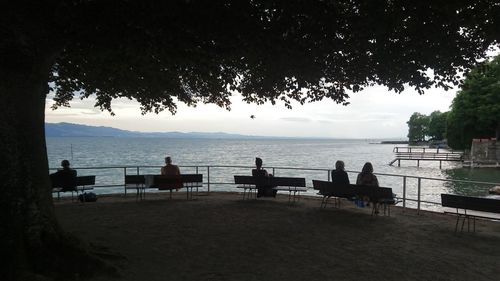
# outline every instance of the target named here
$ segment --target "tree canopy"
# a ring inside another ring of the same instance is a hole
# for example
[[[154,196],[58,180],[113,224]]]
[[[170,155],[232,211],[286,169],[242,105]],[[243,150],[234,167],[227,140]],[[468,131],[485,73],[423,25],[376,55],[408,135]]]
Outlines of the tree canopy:
[[[453,100],[451,110],[448,116],[448,128],[447,133],[449,145],[456,149],[460,149],[469,148],[473,138],[500,138],[500,56],[497,56],[495,59],[480,66],[472,70],[467,76],[463,84],[461,89]]]
[[[467,71],[500,36],[498,29],[500,9],[498,1],[487,0],[473,1],[384,1],[380,0],[364,1],[306,1],[302,0],[276,1],[253,0],[249,1],[79,1],[38,1],[8,14],[5,20],[17,23],[21,20],[29,22],[6,30],[8,36],[20,41],[19,34],[33,32],[29,23],[36,24],[41,33],[34,38],[51,51],[56,59],[50,80],[56,93],[56,106],[65,105],[75,95],[84,97],[97,96],[97,106],[110,111],[112,98],[123,97],[136,99],[141,103],[143,111],[167,109],[175,113],[177,100],[192,106],[202,101],[230,108],[231,89],[241,92],[245,101],[259,103],[277,100],[307,102],[328,98],[340,103],[348,103],[347,90],[358,91],[369,85],[382,84],[400,93],[406,84],[421,92],[434,85],[446,88],[461,81],[456,71]]]
[[[428,134],[429,120],[429,116],[416,112],[411,115],[411,116],[408,122],[407,123],[409,128],[408,137],[410,142],[420,142],[425,141]]]
[[[112,99],[121,97],[135,99],[141,104],[143,112],[167,110],[174,113],[178,102],[194,105],[200,102],[211,103],[230,109],[230,96],[237,90],[245,101],[257,103],[283,101],[289,106],[291,101],[308,102],[325,98],[347,104],[349,91],[355,92],[374,84],[384,85],[399,93],[407,84],[421,92],[432,86],[447,88],[462,81],[457,72],[467,72],[500,38],[500,3],[495,0],[427,0],[413,1],[391,0],[243,0],[239,1],[221,0],[206,1],[192,0],[155,1],[151,0],[48,0],[34,1],[20,0],[3,3],[0,12],[0,139],[0,177],[1,255],[8,272],[1,275],[12,280],[21,270],[49,275],[65,268],[69,276],[74,272],[88,272],[85,251],[75,246],[59,227],[53,211],[44,134],[44,112],[46,95],[51,88],[55,93],[56,106],[66,106],[73,97],[96,97],[98,108],[111,111]]]
[[[446,130],[447,118],[448,112],[441,113],[440,111],[435,111],[430,114],[429,119],[428,131],[428,135],[431,140],[442,140],[446,138]]]
[[[409,130],[408,133],[408,137],[410,142],[422,142],[428,140],[442,140],[445,138],[446,128],[446,123],[448,112],[441,113],[440,111],[435,111],[428,115],[422,114],[418,112],[413,113],[410,118],[407,122]]]

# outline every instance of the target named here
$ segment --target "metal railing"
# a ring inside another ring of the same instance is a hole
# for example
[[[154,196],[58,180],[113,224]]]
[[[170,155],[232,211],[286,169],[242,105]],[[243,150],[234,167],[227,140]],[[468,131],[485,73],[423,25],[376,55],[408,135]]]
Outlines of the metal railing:
[[[422,208],[422,204],[426,204],[440,206],[441,202],[425,199],[430,196],[424,196],[423,190],[427,187],[422,182],[429,181],[443,183],[451,183],[451,185],[463,184],[461,185],[485,186],[484,190],[495,185],[500,185],[498,182],[489,182],[462,180],[457,180],[397,174],[379,173],[374,173],[379,179],[381,186],[390,187],[401,194],[396,197],[402,201],[402,209],[411,208],[420,211]],[[224,165],[193,165],[189,166],[180,166],[182,173],[202,173],[204,179],[203,184],[206,188],[206,192],[219,191],[236,191],[233,178],[233,175],[248,175],[254,167],[250,166]],[[161,166],[115,166],[93,167],[79,167],[73,168],[79,171],[78,174],[90,174],[89,171],[108,171],[106,172],[96,173],[96,183],[95,188],[121,188],[125,195],[127,194],[127,187],[124,181],[125,175],[158,174]],[[287,167],[264,167],[275,176],[288,176],[305,177],[307,186],[310,191],[306,195],[316,196],[312,186],[312,179],[325,180],[331,181],[331,169],[315,168]],[[443,184],[441,184],[439,193],[447,193]],[[360,171],[353,171],[347,170],[347,174],[356,174]],[[232,187],[224,189],[219,187],[232,185]],[[436,187],[436,184],[429,184],[430,187]],[[436,192],[436,190],[425,190],[429,192]],[[385,185],[384,181],[390,183]],[[49,170],[56,170],[54,167]],[[120,193],[118,192],[108,192],[111,193]],[[119,170],[118,174],[115,170]]]

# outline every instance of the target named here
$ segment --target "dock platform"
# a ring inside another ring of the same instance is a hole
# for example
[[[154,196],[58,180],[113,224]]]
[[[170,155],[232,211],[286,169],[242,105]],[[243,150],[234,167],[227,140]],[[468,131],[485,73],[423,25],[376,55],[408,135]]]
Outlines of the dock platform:
[[[439,161],[439,168],[442,168],[442,161],[448,161],[463,162],[463,152],[450,151],[437,148],[411,147],[396,147],[392,150],[395,154],[396,158],[389,163],[389,165],[393,165],[397,161],[400,168],[402,160],[417,161],[417,167],[419,167],[421,161]]]

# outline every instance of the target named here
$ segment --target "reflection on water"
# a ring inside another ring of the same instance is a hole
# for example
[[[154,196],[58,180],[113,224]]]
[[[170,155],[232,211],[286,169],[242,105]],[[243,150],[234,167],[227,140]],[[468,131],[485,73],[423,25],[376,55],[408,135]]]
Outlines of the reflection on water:
[[[500,169],[494,168],[456,168],[454,169],[444,170],[444,173],[448,179],[459,180],[465,180],[485,182],[496,183],[500,182]],[[448,190],[449,193],[457,194],[461,195],[478,196],[484,196],[488,195],[488,190],[495,185],[489,184],[478,184],[458,182],[445,182],[445,186]]]

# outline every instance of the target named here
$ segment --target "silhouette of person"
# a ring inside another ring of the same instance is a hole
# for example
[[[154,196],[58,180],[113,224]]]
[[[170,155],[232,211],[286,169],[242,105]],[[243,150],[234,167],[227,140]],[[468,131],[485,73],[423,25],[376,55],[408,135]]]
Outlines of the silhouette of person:
[[[178,191],[179,189],[183,187],[183,185],[180,176],[180,170],[178,166],[172,164],[172,161],[170,156],[166,156],[168,157],[165,157],[165,163],[166,165],[161,168],[161,175],[166,176],[178,176],[173,183],[162,185],[161,183],[159,186],[160,189],[166,188],[169,189],[174,188]]]
[[[76,188],[76,183],[77,171],[73,169],[70,168],[70,162],[67,160],[62,160],[61,163],[62,169],[58,169],[58,171],[50,175],[50,178],[52,183],[52,187],[55,188],[62,188],[62,191],[68,191],[75,190]]]
[[[172,161],[170,156],[166,156],[168,157],[165,157],[165,161],[166,165],[161,168],[161,175],[180,175],[180,170],[178,166],[172,164]]]
[[[371,163],[370,162],[366,162],[363,167],[361,173],[358,174],[356,184],[359,185],[378,187],[379,185],[377,177],[373,174],[373,167]]]
[[[350,184],[349,178],[347,173],[345,171],[345,165],[343,161],[339,160],[335,162],[335,170],[332,171],[331,174],[333,184],[337,186],[345,186]]]
[[[275,197],[277,192],[276,190],[273,190],[273,187],[268,179],[273,176],[271,175],[273,174],[269,174],[266,170],[262,168],[263,163],[262,159],[257,157],[255,160],[256,169],[252,169],[252,176],[256,178],[256,186],[258,191],[257,193],[257,197],[267,196],[271,196]]]
[[[366,162],[363,167],[361,173],[358,174],[356,184],[359,185],[378,187],[379,185],[377,177],[373,174],[373,167],[371,163],[370,162]],[[363,196],[361,204],[362,202],[361,207],[366,204],[366,206],[370,206],[369,200],[370,202],[370,198],[366,196]],[[376,209],[375,210],[375,214],[379,213],[376,203],[375,205]]]

